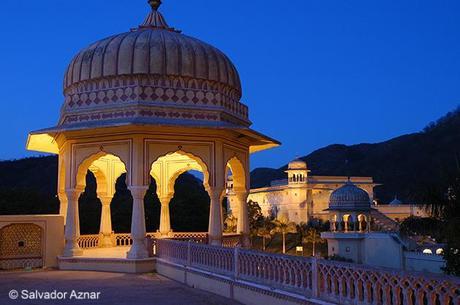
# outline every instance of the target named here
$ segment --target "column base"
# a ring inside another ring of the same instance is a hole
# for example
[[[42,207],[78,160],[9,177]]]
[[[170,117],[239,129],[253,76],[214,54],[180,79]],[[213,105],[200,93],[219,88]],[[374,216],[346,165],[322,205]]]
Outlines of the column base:
[[[102,248],[110,248],[115,246],[116,244],[116,242],[114,234],[106,234],[100,233],[99,236],[99,247]]]
[[[130,249],[127,253],[127,258],[130,259],[141,259],[148,258],[149,256],[149,254],[145,246],[143,241],[141,242],[137,241],[139,242],[134,241]]]
[[[79,248],[74,248],[64,249],[63,255],[61,256],[66,257],[72,257],[81,256],[83,255],[83,251],[82,249],[78,247]]]
[[[158,238],[170,238],[174,237],[174,234],[172,230],[168,232],[162,232],[160,231],[158,232],[159,234]]]
[[[208,244],[211,245],[218,246],[222,246],[222,236],[218,237],[214,237],[210,236],[208,238]]]

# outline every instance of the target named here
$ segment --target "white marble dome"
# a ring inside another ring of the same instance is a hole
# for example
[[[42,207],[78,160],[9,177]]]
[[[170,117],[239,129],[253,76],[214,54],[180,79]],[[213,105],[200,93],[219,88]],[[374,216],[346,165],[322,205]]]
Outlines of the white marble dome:
[[[349,211],[358,210],[368,210],[371,208],[371,204],[369,194],[364,190],[358,187],[349,180],[346,184],[332,192],[330,196],[329,203],[329,210],[351,210]]]
[[[240,79],[237,70],[229,58],[218,49],[197,39],[185,35],[168,25],[158,9],[162,1],[150,0],[152,10],[142,24],[128,32],[112,36],[98,41],[81,50],[73,59],[69,65],[64,80],[64,91],[65,101],[61,111],[60,125],[113,125],[131,123],[154,124],[165,124],[235,126],[249,127],[248,108],[239,101],[242,95]]]

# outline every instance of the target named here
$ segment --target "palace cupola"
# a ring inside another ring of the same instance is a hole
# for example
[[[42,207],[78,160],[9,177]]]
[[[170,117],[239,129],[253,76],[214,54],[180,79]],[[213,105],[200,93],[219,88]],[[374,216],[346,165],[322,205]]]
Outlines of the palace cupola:
[[[286,172],[288,175],[288,184],[291,186],[295,186],[308,183],[308,175],[309,171],[307,167],[307,163],[304,161],[300,159],[295,159],[288,164],[288,170],[287,168]]]
[[[369,230],[369,222],[371,210],[371,203],[369,194],[364,190],[357,186],[349,180],[346,184],[332,192],[330,196],[328,209],[330,217],[331,229],[333,231],[351,232]]]

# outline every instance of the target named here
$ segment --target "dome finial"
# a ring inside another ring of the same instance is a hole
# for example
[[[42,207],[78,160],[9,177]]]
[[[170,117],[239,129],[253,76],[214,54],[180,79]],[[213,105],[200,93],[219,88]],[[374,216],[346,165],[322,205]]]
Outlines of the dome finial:
[[[148,0],[148,2],[152,8],[152,10],[157,11],[160,6],[161,6],[162,2],[161,0]]]

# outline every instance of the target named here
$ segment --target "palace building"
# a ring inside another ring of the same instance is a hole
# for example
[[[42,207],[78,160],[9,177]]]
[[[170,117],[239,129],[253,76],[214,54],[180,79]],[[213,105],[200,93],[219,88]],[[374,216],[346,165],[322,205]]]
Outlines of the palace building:
[[[372,177],[321,176],[311,175],[306,162],[296,159],[289,163],[286,172],[287,178],[283,180],[278,180],[272,181],[270,186],[266,187],[251,189],[249,194],[248,199],[258,203],[262,210],[264,216],[273,215],[273,216],[282,215],[287,216],[290,220],[297,223],[306,222],[310,219],[315,218],[325,220],[329,219],[327,210],[331,194],[337,189],[345,185],[347,181],[351,181],[361,189],[366,191],[371,201],[374,202],[374,187],[380,185],[373,181]],[[425,214],[420,206],[409,204],[404,204],[396,199],[389,205],[378,205],[374,203],[374,214],[383,214],[374,217],[380,217],[382,222],[390,223],[390,220],[402,220],[410,216],[421,216]],[[229,207],[233,214],[237,216],[238,209],[236,198],[231,190],[232,182],[228,182],[228,189]]]

